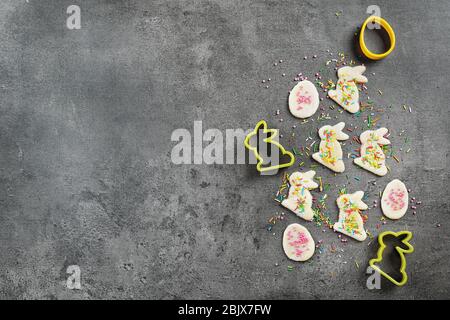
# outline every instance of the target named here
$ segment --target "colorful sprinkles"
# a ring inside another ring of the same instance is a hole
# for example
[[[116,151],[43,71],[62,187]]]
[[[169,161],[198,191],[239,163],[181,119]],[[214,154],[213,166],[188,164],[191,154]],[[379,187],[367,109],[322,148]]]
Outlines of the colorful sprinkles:
[[[328,90],[335,89],[337,85],[342,86],[344,90],[343,101],[354,93],[350,84],[335,82],[336,70],[343,66],[353,66],[357,63],[342,52],[335,53],[328,49],[323,54],[316,53],[304,56],[305,63],[312,62],[317,63],[323,60],[323,65],[309,76],[306,72],[296,72],[290,77],[287,59],[278,59],[273,65],[273,70],[278,73],[266,78],[260,82],[263,89],[276,88],[275,83],[292,81],[297,82],[309,79],[318,87],[320,102],[319,110],[316,116],[306,119],[296,120],[296,125],[290,125],[292,131],[287,135],[290,139],[292,153],[296,156],[298,167],[304,170],[314,170],[320,166],[311,162],[311,155],[316,152],[321,152],[323,158],[332,163],[336,161],[333,155],[332,144],[327,145],[322,150],[317,142],[313,137],[317,134],[313,131],[306,132],[298,130],[309,124],[316,127],[319,123],[337,119],[343,116],[343,110],[336,105],[327,95]],[[361,157],[374,168],[379,167],[381,158],[392,159],[389,165],[402,163],[412,152],[414,146],[404,130],[396,134],[397,141],[393,141],[396,149],[388,145],[380,146],[380,149],[373,147],[366,148],[361,156],[361,145],[360,136],[361,132],[368,129],[373,130],[380,128],[380,124],[386,116],[386,111],[394,110],[395,106],[389,105],[383,106],[378,104],[371,96],[385,97],[385,93],[382,88],[377,88],[369,95],[370,90],[367,85],[362,83],[357,86],[360,98],[360,109],[357,113],[348,116],[353,120],[345,129],[351,137],[347,142],[345,157],[351,159]],[[327,208],[328,194],[337,190],[338,195],[346,194],[348,189],[355,189],[349,185],[357,185],[362,183],[362,178],[358,176],[348,177],[346,185],[334,185],[323,176],[317,176],[315,179],[320,187],[314,191],[319,196],[313,198],[314,224],[324,232],[334,232],[333,228],[334,222],[329,216],[335,217],[337,212],[335,207]],[[381,192],[376,183],[369,181],[364,197],[365,201],[375,196],[377,200],[373,200],[368,212],[372,210],[380,211],[381,218],[377,221],[372,218],[371,228],[365,230],[369,239],[368,246],[374,237],[370,230],[379,229],[391,222],[385,219],[381,214],[378,201],[381,197]],[[290,186],[288,173],[283,173],[280,185],[275,195],[274,200],[280,203],[286,198]],[[325,246],[322,239],[316,244],[316,248],[319,253],[325,252],[325,247],[330,254],[337,254],[341,252],[335,243]],[[287,218],[282,213],[276,213],[269,218],[266,228],[272,233],[275,224]],[[413,215],[417,215],[422,202],[411,198],[410,208]],[[283,123],[284,112],[277,109],[273,114],[278,121]],[[336,233],[336,237],[343,246],[349,241],[345,235]],[[406,103],[400,107],[410,115],[414,109]],[[363,214],[357,210],[364,222],[368,222],[368,214]],[[361,263],[354,259],[355,269],[360,269]],[[332,135],[328,132],[326,141],[332,140]],[[350,229],[353,225],[349,220],[347,225]],[[288,266],[288,271],[292,271],[294,266]],[[440,223],[434,223],[438,229]],[[349,210],[353,207],[349,202]],[[390,172],[390,167],[385,165]]]

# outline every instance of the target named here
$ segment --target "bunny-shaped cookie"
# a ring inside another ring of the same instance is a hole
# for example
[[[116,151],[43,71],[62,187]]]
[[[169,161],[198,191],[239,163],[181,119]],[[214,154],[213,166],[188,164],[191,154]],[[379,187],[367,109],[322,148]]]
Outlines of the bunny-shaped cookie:
[[[319,147],[319,152],[313,154],[312,157],[313,159],[334,171],[339,173],[344,172],[345,168],[344,163],[342,159],[342,149],[340,144],[337,140],[346,140],[350,137],[342,131],[345,126],[345,122],[341,122],[333,126],[325,125],[319,129],[319,134],[321,141]]]
[[[360,136],[361,144],[361,157],[354,159],[354,163],[363,168],[377,175],[382,176],[386,175],[387,171],[387,168],[385,164],[385,154],[380,146],[390,144],[390,141],[386,138],[383,137],[388,133],[388,129],[384,128],[380,128],[376,130],[370,130],[364,131]]]
[[[315,175],[315,171],[311,170],[304,173],[299,172],[295,172],[290,175],[289,178],[290,187],[288,197],[280,203],[285,207],[293,212],[298,216],[308,221],[313,221],[314,213],[312,209],[312,197],[309,190],[314,189],[318,187],[318,185],[313,179]]]
[[[361,65],[353,67],[347,66],[343,67],[338,70],[338,81],[336,85],[336,90],[328,90],[328,96],[337,103],[350,113],[354,113],[358,112],[360,108],[359,99],[359,93],[357,88],[356,83],[365,83],[369,80],[365,76],[361,75],[366,71],[366,67]]]
[[[364,241],[367,237],[364,227],[363,220],[360,214],[360,210],[365,210],[369,208],[362,200],[364,193],[363,191],[358,191],[352,194],[344,194],[338,197],[336,201],[339,208],[340,209],[339,214],[338,222],[335,223],[333,228],[337,231],[347,235],[359,241]]]

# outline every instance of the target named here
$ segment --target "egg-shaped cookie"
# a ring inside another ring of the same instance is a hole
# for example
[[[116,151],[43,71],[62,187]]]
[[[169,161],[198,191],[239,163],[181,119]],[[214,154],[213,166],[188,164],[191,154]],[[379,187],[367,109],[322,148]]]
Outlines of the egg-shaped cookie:
[[[305,261],[309,259],[313,256],[315,249],[315,244],[314,240],[308,230],[300,224],[295,223],[289,225],[285,230],[283,236],[283,248],[286,255],[289,259],[296,261]]]
[[[394,179],[386,185],[386,186],[381,199],[381,208],[384,215],[389,218],[395,220],[399,219],[404,216],[408,208],[408,192],[406,187],[404,183],[398,179]]]
[[[319,106],[319,95],[317,90],[313,83],[307,80],[305,80],[297,83],[291,91],[289,95],[289,109],[292,115],[298,118],[307,118],[312,116],[317,110]]]

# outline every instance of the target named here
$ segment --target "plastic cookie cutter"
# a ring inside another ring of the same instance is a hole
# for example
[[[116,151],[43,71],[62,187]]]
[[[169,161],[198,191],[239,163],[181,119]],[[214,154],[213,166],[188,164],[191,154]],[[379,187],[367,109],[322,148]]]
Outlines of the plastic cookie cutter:
[[[395,34],[393,29],[387,21],[381,17],[372,15],[367,18],[362,25],[359,37],[359,43],[363,54],[368,58],[372,60],[379,60],[384,58],[388,56],[395,48],[396,40]],[[387,33],[389,37],[390,41],[390,48],[386,52],[382,53],[374,53],[368,49],[365,43],[364,36],[365,31],[366,27],[369,22],[374,22],[380,25]]]
[[[403,231],[397,232],[387,231],[382,233],[378,237],[378,241],[380,246],[377,252],[377,257],[369,261],[369,265],[375,270],[397,286],[402,286],[407,283],[408,277],[406,271],[406,261],[404,253],[405,254],[414,252],[414,247],[408,242],[412,237],[412,233],[409,231]],[[379,267],[380,266],[375,265],[383,260],[383,253],[386,247],[383,238],[388,235],[390,235],[398,238],[401,237],[405,237],[400,241],[409,249],[404,249],[398,246],[395,247],[395,248],[399,255],[401,260],[400,271],[402,277],[401,281],[397,281],[385,272]]]
[[[258,162],[256,168],[259,172],[263,172],[270,171],[291,166],[295,163],[295,158],[293,154],[285,149],[278,141],[274,141],[278,134],[278,129],[268,129],[267,124],[265,120],[260,120],[256,125],[253,131],[248,134],[245,139],[244,142],[245,147],[253,152]],[[258,148],[251,145],[250,140],[252,137],[257,136],[259,130],[263,130],[263,132],[268,134],[267,138],[262,139],[265,143],[274,145],[280,150],[282,155],[287,155],[291,160],[287,163],[273,165],[266,167],[261,167],[265,161],[258,151]]]

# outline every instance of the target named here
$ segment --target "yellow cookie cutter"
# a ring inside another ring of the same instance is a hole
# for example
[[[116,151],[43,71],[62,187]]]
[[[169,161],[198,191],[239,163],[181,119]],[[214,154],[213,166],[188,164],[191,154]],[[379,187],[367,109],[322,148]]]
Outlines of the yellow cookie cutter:
[[[384,19],[378,16],[374,16],[372,15],[367,18],[362,25],[359,38],[359,43],[363,54],[368,58],[372,60],[378,60],[382,59],[386,57],[395,49],[396,39],[394,31],[388,22]],[[366,46],[364,38],[364,34],[366,27],[369,22],[374,22],[379,24],[385,29],[388,34],[390,41],[390,48],[386,52],[379,54],[371,52]]]
[[[377,257],[369,261],[369,265],[378,272],[393,283],[398,286],[402,286],[407,283],[408,277],[406,271],[406,260],[404,254],[407,253],[411,253],[414,251],[414,247],[408,242],[412,237],[412,233],[409,231],[403,231],[397,232],[387,231],[382,233],[378,237],[378,241],[380,246],[377,252]],[[383,252],[386,247],[384,243],[383,238],[387,235],[391,235],[397,237],[401,236],[406,235],[406,236],[401,242],[409,248],[407,250],[403,249],[398,246],[395,247],[400,256],[401,262],[400,272],[402,275],[402,280],[399,282],[391,277],[377,266],[374,264],[383,260],[382,256]]]
[[[278,142],[273,140],[278,134],[278,129],[268,129],[267,124],[265,120],[260,120],[256,125],[253,131],[248,134],[245,139],[244,142],[245,147],[253,152],[258,162],[256,167],[259,172],[262,172],[274,170],[291,166],[295,163],[295,159],[294,155],[290,152],[285,150],[285,148]],[[254,147],[249,144],[250,139],[254,136],[256,136],[262,125],[263,133],[273,133],[263,140],[266,144],[273,144],[278,147],[281,151],[283,155],[288,155],[291,160],[287,163],[277,165],[268,167],[261,168],[262,164],[263,164],[264,160],[257,151],[257,147]]]

